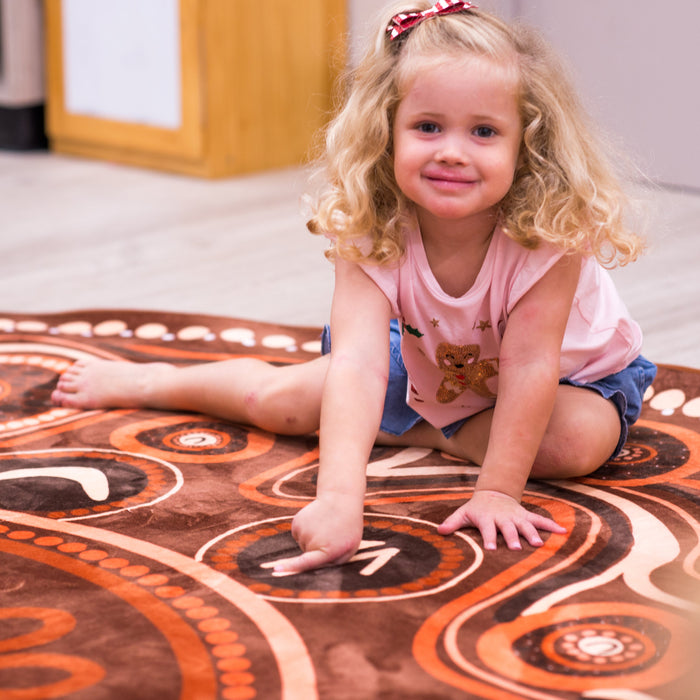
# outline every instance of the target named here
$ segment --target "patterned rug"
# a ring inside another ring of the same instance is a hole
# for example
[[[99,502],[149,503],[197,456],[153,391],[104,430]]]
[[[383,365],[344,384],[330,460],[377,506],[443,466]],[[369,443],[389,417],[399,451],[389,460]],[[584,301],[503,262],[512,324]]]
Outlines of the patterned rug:
[[[52,407],[49,397],[59,372],[84,355],[139,361],[163,359],[183,365],[247,354],[279,363],[303,362],[319,353],[319,331],[215,317],[127,311],[86,311],[51,315],[1,315],[0,334],[0,698],[141,699],[315,699],[572,698],[682,700],[697,697],[697,642],[700,566],[700,371],[662,366],[623,454],[589,477],[571,482],[529,482],[524,502],[568,526],[568,534],[549,537],[541,549],[483,551],[476,530],[440,537],[435,526],[471,492],[477,473],[475,466],[423,449],[375,448],[369,465],[364,538],[360,551],[348,565],[294,576],[273,577],[269,565],[297,550],[289,530],[293,514],[313,497],[318,463],[317,437],[284,438],[202,416],[144,410],[80,411]]]

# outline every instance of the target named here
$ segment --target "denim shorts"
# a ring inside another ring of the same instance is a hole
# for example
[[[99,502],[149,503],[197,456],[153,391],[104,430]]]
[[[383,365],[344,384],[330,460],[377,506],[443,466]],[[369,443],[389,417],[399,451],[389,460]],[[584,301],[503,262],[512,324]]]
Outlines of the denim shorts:
[[[657,369],[655,365],[640,355],[623,370],[590,383],[584,383],[565,378],[560,379],[560,384],[586,388],[613,402],[620,416],[621,426],[620,439],[610,459],[618,455],[627,440],[630,426],[638,419],[641,412],[644,394],[656,375]],[[401,334],[398,320],[392,320],[390,326],[390,361],[389,378],[380,431],[396,436],[402,435],[424,419],[407,404],[408,375],[401,355]],[[452,437],[468,419],[468,416],[440,429],[447,438]],[[327,325],[323,330],[322,341],[322,354],[329,354],[331,345],[330,329]]]

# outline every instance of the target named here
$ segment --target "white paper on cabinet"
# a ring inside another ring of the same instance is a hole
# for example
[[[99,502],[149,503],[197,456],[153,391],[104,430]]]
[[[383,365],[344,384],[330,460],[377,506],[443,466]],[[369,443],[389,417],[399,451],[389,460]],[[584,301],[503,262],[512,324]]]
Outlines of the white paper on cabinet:
[[[178,0],[62,0],[62,12],[65,107],[67,112],[123,122],[129,122],[170,129],[181,127],[181,100],[179,18]]]

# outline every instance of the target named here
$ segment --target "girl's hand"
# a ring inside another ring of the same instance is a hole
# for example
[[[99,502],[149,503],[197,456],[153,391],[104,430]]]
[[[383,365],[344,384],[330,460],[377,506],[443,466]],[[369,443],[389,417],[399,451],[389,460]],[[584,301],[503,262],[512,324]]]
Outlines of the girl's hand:
[[[484,549],[494,551],[497,547],[497,534],[499,530],[510,550],[521,550],[520,535],[531,545],[539,548],[543,543],[537,529],[562,534],[567,531],[551,519],[528,511],[514,498],[498,491],[486,490],[476,490],[468,502],[460,507],[439,526],[438,533],[445,535],[451,534],[463,527],[473,526],[479,530],[482,536]]]
[[[276,562],[274,572],[279,575],[286,575],[298,573],[312,569],[346,563],[356,552],[361,542],[363,526],[362,507],[362,499],[357,505],[351,498],[338,496],[331,498],[323,497],[317,498],[297,513],[292,524],[292,534],[302,550],[303,554]]]

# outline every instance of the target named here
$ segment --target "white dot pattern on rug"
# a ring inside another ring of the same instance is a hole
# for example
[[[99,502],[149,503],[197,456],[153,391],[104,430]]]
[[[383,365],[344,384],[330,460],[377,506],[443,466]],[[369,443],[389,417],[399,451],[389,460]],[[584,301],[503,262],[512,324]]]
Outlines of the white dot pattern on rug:
[[[139,326],[135,331],[136,337],[142,339],[153,340],[161,338],[170,332],[168,328],[162,324],[158,323],[149,323]]]
[[[96,325],[93,329],[93,333],[97,336],[102,337],[115,336],[120,334],[127,329],[127,325],[124,321],[116,320],[107,320]]]
[[[261,344],[265,347],[272,349],[283,349],[295,344],[295,339],[288,335],[276,334],[275,334],[264,337]]]
[[[72,415],[79,412],[75,409],[54,408],[49,411],[33,416],[9,421],[5,423],[0,423],[0,431],[7,431],[20,430],[29,427],[33,427],[45,423],[50,423],[55,421]]]
[[[320,340],[316,340],[312,341],[309,341],[301,345],[301,349],[306,352],[320,354],[322,349],[322,345]]]
[[[220,333],[220,337],[225,341],[233,343],[248,343],[255,342],[255,335],[252,330],[244,328],[237,327],[235,328],[230,328],[225,330]]]
[[[54,336],[110,337],[133,338],[165,342],[171,342],[177,339],[183,342],[198,341],[210,342],[219,339],[225,342],[238,344],[251,348],[259,345],[268,349],[283,350],[288,353],[294,353],[300,350],[313,354],[321,354],[321,340],[307,341],[301,344],[291,334],[273,333],[258,337],[252,328],[241,326],[231,327],[215,332],[205,325],[194,324],[173,330],[161,322],[145,322],[131,329],[125,320],[117,318],[110,318],[94,323],[78,319],[63,322],[53,326],[39,319],[27,319],[16,321],[9,318],[0,318],[0,333],[48,333]]]
[[[685,404],[682,409],[683,414],[689,417],[696,418],[700,418],[700,397],[696,397],[690,401]]]
[[[92,334],[92,324],[84,321],[72,321],[74,322],[69,322],[59,325],[57,329],[61,334],[77,336],[77,335],[88,336]]]
[[[674,411],[681,407],[685,403],[686,397],[683,391],[676,389],[670,389],[658,393],[651,399],[649,403],[652,408],[659,411],[664,415],[672,415]]]
[[[45,368],[53,371],[62,372],[70,366],[72,362],[63,358],[57,358],[45,356],[16,354],[0,354],[0,364],[19,365],[26,365]]]
[[[193,325],[181,329],[177,334],[177,338],[184,341],[201,340],[207,337],[210,333],[210,329],[205,326],[197,326]]]
[[[39,321],[24,320],[16,323],[15,329],[20,332],[45,332],[49,326],[45,322]]]

